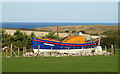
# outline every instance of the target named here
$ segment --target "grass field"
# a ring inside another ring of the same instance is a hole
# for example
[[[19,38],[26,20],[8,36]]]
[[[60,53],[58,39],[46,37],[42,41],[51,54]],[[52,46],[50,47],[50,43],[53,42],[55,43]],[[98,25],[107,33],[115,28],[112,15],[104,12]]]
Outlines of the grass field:
[[[21,57],[17,58],[13,57],[14,58],[3,58],[2,61],[2,71],[5,72],[118,72],[118,53],[117,55],[103,56],[89,56],[73,57],[43,57],[45,58],[39,57],[40,58],[36,57],[20,58]]]

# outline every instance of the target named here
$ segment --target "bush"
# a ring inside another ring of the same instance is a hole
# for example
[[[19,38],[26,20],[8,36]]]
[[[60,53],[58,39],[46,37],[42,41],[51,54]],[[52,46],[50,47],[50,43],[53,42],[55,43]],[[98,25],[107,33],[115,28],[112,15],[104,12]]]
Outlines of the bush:
[[[116,45],[118,47],[120,43],[117,41],[119,41],[118,38],[119,40],[118,31],[106,31],[108,32],[104,32],[103,35],[107,36],[106,37],[102,37],[101,40],[101,45],[102,47],[107,46],[109,49],[111,46],[111,44]],[[119,48],[120,48],[120,47],[119,46]]]
[[[68,29],[67,31],[66,29],[65,33],[69,33]]]
[[[72,33],[75,33],[77,31],[72,31]]]
[[[30,49],[32,49],[32,45],[33,47],[32,42],[32,37],[37,38],[34,33],[33,31],[30,35],[25,34],[21,32],[19,31],[21,30],[16,30],[16,33],[15,31],[14,36],[12,36],[4,32],[6,31],[2,30],[2,47],[6,46],[10,46],[10,44],[13,44],[15,46],[20,48],[20,49],[25,46],[26,47]]]
[[[55,32],[49,32],[49,35],[48,33],[47,38],[59,39],[60,39],[59,36],[55,35]]]

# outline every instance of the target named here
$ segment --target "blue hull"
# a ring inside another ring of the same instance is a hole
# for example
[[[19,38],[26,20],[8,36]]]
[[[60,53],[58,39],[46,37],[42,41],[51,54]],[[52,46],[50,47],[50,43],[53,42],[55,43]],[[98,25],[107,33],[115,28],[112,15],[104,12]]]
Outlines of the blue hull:
[[[74,49],[82,49],[83,46],[83,49],[87,49],[96,47],[98,45],[99,41],[99,40],[96,41],[92,43],[79,44],[67,43],[56,42],[52,41],[39,39],[33,38],[32,37],[33,49],[38,49],[39,44],[40,45],[40,49],[44,49],[51,50],[51,46],[53,50],[68,50],[69,47],[69,50]]]

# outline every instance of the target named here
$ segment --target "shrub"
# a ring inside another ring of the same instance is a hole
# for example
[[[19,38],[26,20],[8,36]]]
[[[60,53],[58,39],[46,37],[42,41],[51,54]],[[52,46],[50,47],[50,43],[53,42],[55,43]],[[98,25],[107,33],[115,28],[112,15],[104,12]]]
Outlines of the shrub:
[[[67,31],[66,29],[65,33],[69,33],[68,29]]]
[[[72,31],[72,33],[75,33],[77,31]]]
[[[49,35],[48,33],[47,38],[59,39],[59,36],[55,35],[55,32],[49,32]]]
[[[101,40],[101,45],[102,47],[107,46],[109,49],[111,46],[111,44],[116,45],[118,47],[119,46],[120,48],[119,44],[120,46],[119,38],[120,36],[117,34],[120,32],[116,31],[106,31],[108,32],[104,32],[103,35],[107,36],[106,37],[102,37]]]

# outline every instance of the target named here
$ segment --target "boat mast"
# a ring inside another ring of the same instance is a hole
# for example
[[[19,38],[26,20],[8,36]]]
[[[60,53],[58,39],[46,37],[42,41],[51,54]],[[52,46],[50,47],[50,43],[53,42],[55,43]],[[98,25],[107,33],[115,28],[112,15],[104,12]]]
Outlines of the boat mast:
[[[58,35],[58,24],[57,26],[57,37]]]

